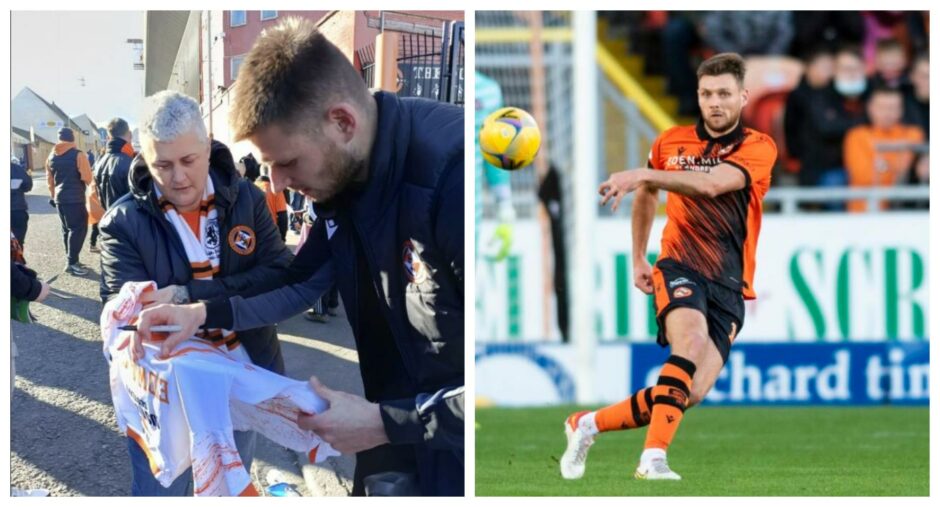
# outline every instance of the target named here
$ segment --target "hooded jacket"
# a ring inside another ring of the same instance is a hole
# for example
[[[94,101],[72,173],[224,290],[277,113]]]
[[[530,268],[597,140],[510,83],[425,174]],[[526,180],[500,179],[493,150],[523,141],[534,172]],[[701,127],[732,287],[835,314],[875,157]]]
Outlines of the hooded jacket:
[[[107,153],[100,158],[94,169],[94,176],[100,201],[103,208],[107,210],[121,197],[129,192],[129,170],[134,157],[134,152],[129,143],[123,139],[114,138],[108,141]]]
[[[159,208],[150,172],[141,156],[134,159],[130,172],[130,192],[112,205],[100,223],[101,237],[100,241],[102,276],[100,295],[104,302],[118,294],[123,284],[129,281],[155,281],[160,288],[170,285],[181,285],[186,287],[192,300],[235,295],[267,279],[283,277],[293,256],[282,241],[268,211],[265,196],[249,182],[241,178],[232,166],[210,166],[209,175],[213,182],[222,244],[220,255],[220,272],[210,280],[194,280],[191,266],[177,232]],[[237,334],[255,365],[283,374],[284,368],[275,326],[271,325],[241,331]],[[255,248],[246,255],[235,249],[229,239],[230,231],[239,226],[253,232],[255,236]]]

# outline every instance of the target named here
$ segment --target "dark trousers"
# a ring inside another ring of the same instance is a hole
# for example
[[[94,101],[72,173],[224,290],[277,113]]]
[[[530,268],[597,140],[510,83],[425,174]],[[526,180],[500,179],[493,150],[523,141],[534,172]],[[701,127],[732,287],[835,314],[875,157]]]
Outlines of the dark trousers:
[[[11,231],[22,246],[25,246],[25,238],[27,233],[29,216],[27,210],[15,210],[11,212]]]
[[[92,247],[96,246],[98,237],[99,237],[99,229],[98,224],[93,224],[92,227],[90,238],[89,242]]]
[[[338,301],[338,290],[335,284],[333,286],[327,294],[327,308],[332,309],[338,307],[339,302]]]
[[[68,260],[68,264],[72,265],[79,262],[79,255],[83,246],[88,226],[87,222],[88,216],[84,203],[57,203],[57,209],[62,225],[63,240]]]

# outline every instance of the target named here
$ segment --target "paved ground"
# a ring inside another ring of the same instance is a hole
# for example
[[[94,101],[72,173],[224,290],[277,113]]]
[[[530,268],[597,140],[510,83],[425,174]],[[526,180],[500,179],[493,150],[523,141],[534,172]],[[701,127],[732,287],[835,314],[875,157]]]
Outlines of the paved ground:
[[[87,240],[80,260],[92,271],[85,278],[61,274],[51,286],[67,298],[50,296],[45,303],[30,305],[37,322],[30,325],[12,322],[12,335],[20,352],[16,362],[16,390],[12,399],[11,486],[22,488],[46,488],[55,496],[96,496],[129,495],[130,475],[125,439],[118,432],[110,397],[107,372],[98,325],[101,307],[98,296],[99,256],[88,252]],[[289,377],[305,380],[314,373],[330,387],[363,394],[352,334],[340,307],[340,315],[321,325],[296,317],[278,326]],[[259,437],[252,475],[261,492],[271,469],[275,469],[305,496],[347,495],[351,489],[354,457],[333,458],[317,467],[306,463],[294,453]],[[27,196],[31,217],[24,250],[28,263],[44,280],[62,272],[65,262],[59,218],[48,202],[48,189],[37,172],[33,191]],[[288,235],[289,242],[296,242],[296,236]]]

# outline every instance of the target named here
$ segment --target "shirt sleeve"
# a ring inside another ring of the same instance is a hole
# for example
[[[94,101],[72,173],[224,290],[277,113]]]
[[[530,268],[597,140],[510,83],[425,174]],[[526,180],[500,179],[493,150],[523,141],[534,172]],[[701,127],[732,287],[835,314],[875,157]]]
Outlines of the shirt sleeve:
[[[748,185],[757,183],[768,184],[770,179],[773,167],[777,158],[777,149],[773,140],[768,136],[761,134],[751,134],[756,136],[755,140],[747,139],[738,150],[723,159],[723,162],[738,168],[744,173]]]
[[[664,135],[659,135],[654,141],[651,147],[648,158],[647,165],[647,169],[663,169],[664,167],[660,159],[660,150],[661,140]]]

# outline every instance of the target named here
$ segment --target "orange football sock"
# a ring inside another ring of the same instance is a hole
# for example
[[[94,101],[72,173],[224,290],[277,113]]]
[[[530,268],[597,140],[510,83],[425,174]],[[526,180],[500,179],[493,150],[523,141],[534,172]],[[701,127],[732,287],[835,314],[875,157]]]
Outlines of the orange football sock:
[[[597,410],[595,417],[595,422],[599,432],[614,431],[642,427],[648,425],[650,421],[650,415],[653,402],[652,392],[654,388],[648,387],[638,391],[624,401]]]
[[[673,439],[683,416],[688,400],[696,367],[691,361],[676,355],[671,355],[664,364],[657,383],[652,389],[653,402],[649,427],[644,449],[657,448],[666,450]]]

